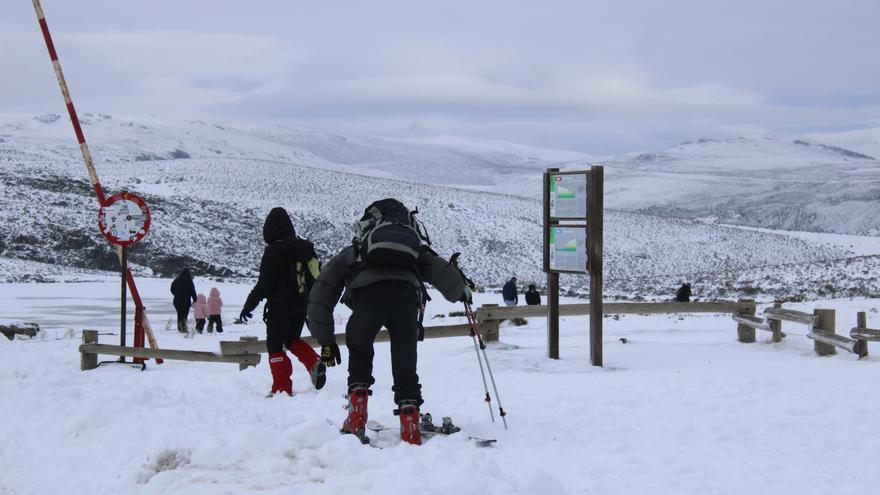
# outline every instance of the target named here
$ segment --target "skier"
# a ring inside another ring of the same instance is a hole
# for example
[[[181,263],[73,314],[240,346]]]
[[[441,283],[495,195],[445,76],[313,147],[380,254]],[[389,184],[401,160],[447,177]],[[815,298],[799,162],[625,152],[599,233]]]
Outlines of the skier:
[[[192,277],[189,269],[184,268],[171,284],[170,290],[173,295],[173,304],[177,313],[177,327],[179,332],[187,333],[187,320],[191,304],[197,300],[197,296]]]
[[[541,298],[539,293],[536,289],[536,284],[530,284],[528,290],[525,294],[525,300],[527,305],[541,305]]]
[[[516,285],[517,279],[516,277],[512,277],[503,287],[502,294],[505,305],[510,307],[518,305],[518,293]]]
[[[207,300],[208,329],[207,329],[208,333],[212,333],[214,325],[216,324],[217,332],[222,334],[223,328],[221,314],[223,303],[218,289],[215,287],[210,290],[210,295]]]
[[[349,352],[348,373],[348,415],[341,428],[342,433],[356,434],[366,444],[364,429],[368,418],[367,407],[369,388],[375,381],[373,375],[374,340],[381,327],[386,326],[390,336],[394,399],[400,419],[402,441],[417,445],[421,443],[419,407],[423,402],[417,369],[417,341],[419,337],[420,311],[427,295],[423,281],[433,285],[449,301],[470,300],[470,291],[466,286],[460,271],[423,244],[427,239],[414,218],[402,203],[394,199],[385,199],[369,205],[360,221],[361,235],[329,262],[316,282],[309,299],[309,330],[322,346],[321,359],[328,367],[341,363],[340,351],[335,341],[333,310],[339,298],[353,310],[345,330],[347,348]]]
[[[326,368],[315,351],[300,338],[305,321],[309,290],[321,271],[312,243],[305,239],[297,237],[289,215],[282,207],[275,207],[268,213],[263,228],[263,238],[267,245],[262,256],[258,281],[250,293],[238,318],[244,322],[253,317],[252,312],[262,300],[266,299],[263,318],[266,325],[270,370],[273,378],[271,394],[283,392],[292,396],[292,364],[284,348],[290,350],[309,372],[311,380],[316,389],[322,389],[326,379],[325,372]]]
[[[193,311],[196,324],[196,331],[200,334],[202,333],[205,326],[207,315],[207,301],[203,293],[198,293],[196,302],[192,306]]]

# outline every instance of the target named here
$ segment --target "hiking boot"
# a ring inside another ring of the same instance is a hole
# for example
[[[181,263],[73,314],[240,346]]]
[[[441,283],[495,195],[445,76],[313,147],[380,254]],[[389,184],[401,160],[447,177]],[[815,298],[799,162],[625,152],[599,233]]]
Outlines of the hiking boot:
[[[317,361],[312,367],[310,371],[310,378],[315,389],[319,390],[323,388],[326,382],[326,367],[321,361]]]
[[[399,415],[400,421],[400,433],[402,441],[415,445],[421,445],[421,440],[420,419],[419,408],[416,401],[405,400],[400,402],[399,409],[395,412]]]
[[[348,403],[346,407],[349,413],[340,431],[344,434],[354,434],[360,439],[362,443],[368,443],[365,432],[365,428],[368,418],[368,399],[370,392],[367,386],[363,384],[355,384],[350,387],[348,395]]]

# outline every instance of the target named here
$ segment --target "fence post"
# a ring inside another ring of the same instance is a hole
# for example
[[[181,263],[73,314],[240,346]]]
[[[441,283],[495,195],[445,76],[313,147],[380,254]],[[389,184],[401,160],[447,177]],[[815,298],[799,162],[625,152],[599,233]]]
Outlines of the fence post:
[[[494,319],[492,320],[488,320],[478,321],[481,333],[485,342],[491,342],[498,341],[500,336],[500,320]],[[484,304],[483,307],[498,307],[498,304]]]
[[[258,341],[258,337],[254,336],[242,336],[239,340],[243,342],[253,342]],[[254,366],[252,367],[256,367],[256,364],[239,364],[239,371],[243,371],[249,367]]]
[[[742,343],[754,343],[756,339],[756,330],[749,326],[741,323],[737,325],[738,341]],[[755,315],[756,310],[753,304],[752,306],[740,312],[746,315]],[[754,299],[739,299],[739,302],[750,302],[754,303]]]
[[[547,335],[548,357],[552,359],[559,359],[559,273],[548,273],[547,276],[548,283],[547,288],[547,302],[548,306],[547,325]]]
[[[781,342],[783,338],[782,325],[782,320],[774,320],[770,319],[772,320],[768,320],[768,324],[772,331],[772,342],[776,343]],[[773,307],[778,309],[782,308],[782,303],[776,301],[773,306]]]
[[[859,343],[859,359],[863,358],[868,356],[868,341],[864,339],[858,339]],[[867,321],[865,312],[857,312],[857,328],[867,328]]]
[[[84,371],[97,368],[98,364],[97,358],[98,358],[97,354],[81,352],[81,370]],[[82,343],[87,344],[98,343],[98,330],[83,330],[82,335]]]
[[[813,314],[817,316],[816,330],[832,334],[835,334],[836,324],[835,320],[836,316],[836,311],[832,309],[815,309]],[[816,341],[814,341],[814,349],[817,355],[822,356],[837,354],[834,346]]]

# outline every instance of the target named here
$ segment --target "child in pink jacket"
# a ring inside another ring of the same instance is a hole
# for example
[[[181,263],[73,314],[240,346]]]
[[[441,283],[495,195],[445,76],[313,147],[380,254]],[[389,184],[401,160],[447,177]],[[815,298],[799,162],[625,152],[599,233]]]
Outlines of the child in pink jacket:
[[[204,294],[198,293],[196,302],[192,306],[194,313],[194,317],[196,321],[196,331],[201,334],[204,328],[207,316],[207,303]]]
[[[218,334],[223,332],[221,313],[223,303],[220,297],[220,291],[216,288],[211,288],[210,295],[207,301],[208,327],[208,332],[212,333],[214,324],[216,324]]]

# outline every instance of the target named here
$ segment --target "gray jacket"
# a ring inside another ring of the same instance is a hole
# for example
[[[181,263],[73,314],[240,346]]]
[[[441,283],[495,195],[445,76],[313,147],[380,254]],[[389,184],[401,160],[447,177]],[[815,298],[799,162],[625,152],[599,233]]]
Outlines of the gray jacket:
[[[392,267],[366,267],[356,272],[353,277],[356,255],[353,246],[344,249],[327,263],[311,289],[308,305],[308,327],[311,334],[321,345],[328,345],[334,341],[335,328],[333,314],[333,310],[342,295],[343,302],[348,301],[351,292],[378,282],[389,280],[400,280],[410,282],[415,288],[420,288],[421,284],[411,269]],[[447,261],[430,252],[423,252],[417,262],[423,281],[433,286],[450,302],[458,301],[464,291],[465,283],[458,269]]]

